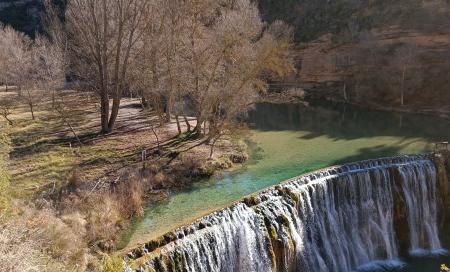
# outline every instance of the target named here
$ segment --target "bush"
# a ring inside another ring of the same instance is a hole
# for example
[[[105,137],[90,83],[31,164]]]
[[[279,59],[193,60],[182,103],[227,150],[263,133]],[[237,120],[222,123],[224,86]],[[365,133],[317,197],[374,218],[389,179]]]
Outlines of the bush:
[[[144,211],[143,208],[144,188],[142,183],[136,176],[132,176],[129,181],[120,183],[117,189],[116,196],[117,201],[118,201],[122,216],[126,218],[130,218],[134,216],[142,216]]]
[[[68,181],[68,185],[67,186],[70,192],[71,191],[75,191],[81,187],[82,183],[80,172],[78,170],[74,170]]]
[[[86,213],[87,227],[87,240],[90,245],[97,245],[100,249],[108,251],[113,249],[117,234],[121,228],[125,218],[120,212],[121,208],[115,198],[109,193],[96,193],[86,199],[86,201],[81,208],[84,213]]]

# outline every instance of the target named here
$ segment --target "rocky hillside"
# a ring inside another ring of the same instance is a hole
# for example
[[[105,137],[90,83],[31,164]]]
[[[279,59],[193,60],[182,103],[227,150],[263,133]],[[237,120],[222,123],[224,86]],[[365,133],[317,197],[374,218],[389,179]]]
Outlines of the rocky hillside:
[[[36,31],[41,31],[41,25],[40,23],[41,13],[43,9],[43,0],[0,0],[0,21],[11,25],[17,29],[26,33],[33,36]]]
[[[450,108],[450,2],[443,0],[401,0],[397,1],[379,0],[337,0],[333,1],[321,0],[314,1],[304,0],[261,0],[260,5],[263,14],[267,20],[285,19],[295,27],[296,52],[298,67],[297,75],[280,86],[303,88],[310,97],[338,100],[346,100],[351,103],[380,108],[408,111],[419,111],[448,116]]]

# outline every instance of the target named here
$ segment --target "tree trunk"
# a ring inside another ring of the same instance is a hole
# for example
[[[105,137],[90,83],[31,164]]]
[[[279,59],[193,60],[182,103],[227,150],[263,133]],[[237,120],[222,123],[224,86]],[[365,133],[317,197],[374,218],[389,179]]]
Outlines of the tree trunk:
[[[56,104],[55,97],[55,90],[53,90],[52,93],[52,109],[56,108],[55,107],[55,102]]]
[[[402,76],[401,88],[401,92],[400,96],[401,94],[400,100],[401,98],[401,105],[403,108],[404,104],[404,85],[406,73],[406,66],[404,66]]]
[[[194,131],[198,136],[202,136],[202,125],[203,121],[198,117],[197,118],[197,123],[194,129]]]
[[[183,115],[185,123],[186,123],[187,128],[187,132],[191,132],[191,124],[190,124],[188,119],[187,119],[186,115]]]
[[[11,119],[9,119],[8,115],[10,114],[6,108],[3,113],[2,114],[2,115],[7,122],[8,122],[10,126],[13,126],[14,125]]]
[[[146,96],[142,96],[141,101],[142,108],[144,108],[144,109],[148,108],[149,105],[145,97]]]
[[[30,111],[32,118],[32,120],[35,120],[34,109],[33,101],[32,96],[29,89],[28,91],[27,89],[28,102],[28,106],[29,104]]]
[[[220,136],[218,137],[216,137],[212,140],[211,145],[210,154],[210,158],[212,158],[214,150],[215,145]]]
[[[29,102],[30,111],[32,116],[32,120],[35,120],[35,118],[33,104],[32,102]]]
[[[102,95],[100,105],[101,120],[102,126],[102,133],[108,133],[108,127],[109,109],[109,100],[107,95]]]
[[[13,126],[14,125],[13,121],[6,116],[4,116],[5,118],[8,122],[10,126]]]
[[[105,133],[104,134],[108,133],[109,105],[109,98],[107,93],[106,90],[102,90],[101,95],[101,127],[102,125],[101,133]]]
[[[344,84],[343,89],[343,93],[344,101],[347,102],[348,100],[347,91],[347,87],[345,81]]]
[[[180,135],[182,133],[181,126],[179,121],[179,117],[177,114],[175,117],[178,131],[178,135]]]
[[[153,125],[151,125],[151,128],[154,135],[157,141],[157,147],[159,152],[161,151],[160,148],[160,143],[158,135]]]
[[[113,103],[111,111],[110,118],[108,124],[108,132],[112,132],[113,129],[119,112],[120,103],[121,99],[119,97],[115,97],[113,100]]]
[[[167,98],[165,110],[165,121],[169,123],[171,122],[172,106],[172,100],[173,100],[170,94],[168,98]]]

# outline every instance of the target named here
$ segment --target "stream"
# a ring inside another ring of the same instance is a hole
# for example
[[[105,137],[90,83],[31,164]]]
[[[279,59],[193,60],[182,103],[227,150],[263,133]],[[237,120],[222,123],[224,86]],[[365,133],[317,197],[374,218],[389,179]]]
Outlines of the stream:
[[[246,140],[251,152],[251,159],[244,165],[215,177],[195,183],[189,188],[173,192],[167,200],[156,204],[147,205],[145,215],[134,222],[124,237],[121,246],[128,247],[148,241],[176,228],[187,224],[200,217],[240,199],[244,196],[293,177],[321,168],[360,160],[405,154],[415,154],[433,151],[434,142],[450,139],[450,121],[430,116],[394,113],[370,110],[339,104],[316,102],[308,105],[300,104],[275,104],[265,103],[259,104],[248,114],[247,121],[251,129],[250,136]]]

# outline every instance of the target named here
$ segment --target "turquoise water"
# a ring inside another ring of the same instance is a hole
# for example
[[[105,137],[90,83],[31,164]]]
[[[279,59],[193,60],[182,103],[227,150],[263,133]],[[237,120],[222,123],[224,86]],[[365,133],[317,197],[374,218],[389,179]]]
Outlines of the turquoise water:
[[[417,115],[396,114],[376,111],[369,111],[347,106],[330,104],[314,104],[310,105],[294,104],[259,104],[247,117],[252,132],[247,140],[252,152],[252,159],[244,166],[220,176],[199,182],[188,189],[172,193],[169,199],[161,203],[150,205],[146,208],[144,217],[134,223],[124,241],[124,245],[131,246],[148,241],[176,228],[189,223],[195,219],[238,200],[244,196],[298,175],[324,167],[359,160],[404,154],[422,153],[432,151],[434,142],[450,139],[450,122],[432,117]]]

